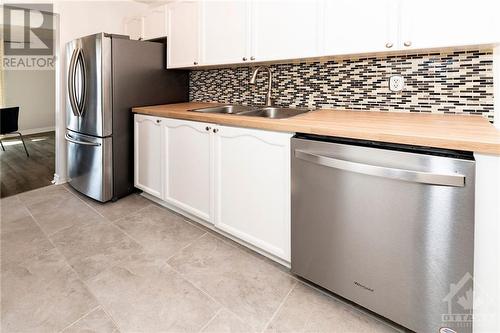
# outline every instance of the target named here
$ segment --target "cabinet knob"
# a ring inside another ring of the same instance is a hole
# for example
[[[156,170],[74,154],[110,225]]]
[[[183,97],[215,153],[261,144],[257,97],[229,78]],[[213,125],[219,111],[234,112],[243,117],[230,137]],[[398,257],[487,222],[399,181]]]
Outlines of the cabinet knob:
[[[196,61],[193,62],[194,65],[198,65],[198,62]]]
[[[243,61],[247,61],[247,57],[243,57],[242,59]]]
[[[204,129],[206,129],[206,131],[210,131],[211,127],[208,126]]]
[[[411,41],[405,41],[404,44],[405,47],[410,47],[412,45]]]
[[[385,45],[386,48],[392,48],[393,47],[393,43],[389,42],[388,41]]]
[[[256,57],[252,56],[251,55],[250,60],[255,60],[255,58]]]
[[[215,127],[213,130],[213,133],[217,133],[218,131],[217,127],[216,129]]]
[[[158,119],[157,118],[156,123],[161,123],[161,121],[162,120]]]

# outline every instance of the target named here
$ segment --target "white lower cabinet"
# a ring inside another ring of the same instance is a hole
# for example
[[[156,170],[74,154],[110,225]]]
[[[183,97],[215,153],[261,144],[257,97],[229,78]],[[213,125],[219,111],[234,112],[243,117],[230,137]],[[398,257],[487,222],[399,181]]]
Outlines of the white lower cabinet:
[[[214,138],[215,174],[215,226],[220,229],[277,257],[286,261],[290,261],[290,142],[291,134],[232,127],[220,126],[217,134]]]
[[[184,212],[188,213],[214,225],[215,228],[286,262],[290,261],[290,144],[291,133],[276,132],[215,125],[201,122],[163,118],[135,114],[135,186]]]
[[[165,119],[146,115],[136,114],[134,117],[134,186],[139,189],[156,197],[162,199],[163,197],[163,161],[161,148],[162,138],[162,121]]]
[[[164,135],[163,147],[165,166],[163,173],[165,178],[165,191],[164,200],[180,208],[185,211],[209,222],[213,222],[212,196],[213,164],[212,144],[213,124],[164,118]]]

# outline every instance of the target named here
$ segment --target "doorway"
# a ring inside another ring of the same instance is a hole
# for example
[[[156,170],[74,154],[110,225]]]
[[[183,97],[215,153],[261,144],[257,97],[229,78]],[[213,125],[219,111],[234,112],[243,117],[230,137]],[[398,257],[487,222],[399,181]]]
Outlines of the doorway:
[[[54,16],[51,10],[35,4],[15,4],[3,5],[4,17],[8,17],[0,27],[0,99],[1,127],[0,138],[2,145],[0,149],[0,198],[6,197],[52,184],[55,171],[55,122],[56,100],[56,78],[54,50],[55,41]],[[33,22],[40,22],[36,29],[32,28]],[[24,18],[30,17],[31,21]]]

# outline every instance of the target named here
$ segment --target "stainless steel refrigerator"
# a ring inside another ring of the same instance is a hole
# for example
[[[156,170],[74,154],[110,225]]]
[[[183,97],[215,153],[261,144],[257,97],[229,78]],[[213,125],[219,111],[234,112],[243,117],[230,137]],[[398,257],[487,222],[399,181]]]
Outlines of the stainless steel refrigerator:
[[[188,100],[188,71],[166,70],[166,43],[130,40],[127,36],[100,33],[74,40],[68,43],[66,48],[67,72],[66,114],[67,128],[65,135],[67,147],[69,184],[78,191],[96,200],[103,202],[120,198],[133,191],[133,117],[130,108],[137,106],[183,102]]]

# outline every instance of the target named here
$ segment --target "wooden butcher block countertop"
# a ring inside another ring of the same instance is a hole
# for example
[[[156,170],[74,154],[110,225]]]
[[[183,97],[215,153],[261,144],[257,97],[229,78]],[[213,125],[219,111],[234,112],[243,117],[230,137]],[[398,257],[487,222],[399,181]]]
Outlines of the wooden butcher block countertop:
[[[500,155],[500,132],[486,118],[479,116],[427,114],[419,113],[399,113],[368,111],[353,111],[322,109],[310,112],[286,119],[274,119],[236,115],[201,113],[187,111],[192,109],[218,105],[213,103],[188,102],[182,103],[133,108],[133,112],[137,113],[163,117],[199,121],[227,125],[276,131],[304,133],[349,138],[414,145],[469,151],[488,154]]]

